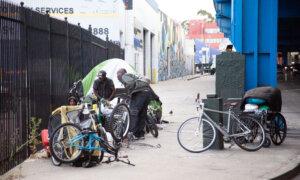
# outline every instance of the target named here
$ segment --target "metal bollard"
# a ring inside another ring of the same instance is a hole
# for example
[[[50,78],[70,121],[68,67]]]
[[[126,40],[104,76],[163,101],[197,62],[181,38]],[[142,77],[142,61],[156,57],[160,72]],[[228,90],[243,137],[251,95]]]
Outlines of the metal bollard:
[[[217,95],[207,95],[207,99],[203,99],[203,101],[205,104],[205,108],[207,108],[222,111],[223,107],[223,100],[222,98],[218,98]],[[219,150],[224,149],[223,136],[216,128],[216,139],[214,143],[211,148],[211,149],[215,149]],[[221,114],[210,112],[206,112],[206,113],[212,120],[218,124],[223,124],[223,115]]]
[[[216,93],[218,96],[223,98],[224,100],[228,98],[240,98],[243,96],[245,88],[245,56],[239,53],[231,53],[225,52],[217,56],[216,63]]]

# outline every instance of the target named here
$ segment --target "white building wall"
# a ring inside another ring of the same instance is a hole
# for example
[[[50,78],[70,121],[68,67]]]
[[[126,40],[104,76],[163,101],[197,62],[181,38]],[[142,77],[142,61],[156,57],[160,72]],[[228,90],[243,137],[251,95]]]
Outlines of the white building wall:
[[[160,18],[158,9],[153,8],[146,0],[133,0],[133,10],[127,10],[127,16],[131,17],[127,19],[128,23],[127,24],[126,32],[127,39],[125,53],[126,61],[130,63],[139,73],[146,76],[154,82],[157,82],[158,57],[158,45],[160,28],[159,19]],[[138,47],[134,46],[134,38],[141,40],[142,47]],[[140,33],[136,34],[134,33],[134,29],[138,29]]]
[[[125,27],[125,61],[126,61],[131,65],[134,67],[136,66],[135,63],[134,45],[134,21],[133,10],[126,10],[125,15],[126,26]]]
[[[186,68],[189,74],[194,74],[194,54],[195,54],[194,50],[194,46],[195,44],[193,39],[185,39],[184,42],[184,50],[186,66],[185,68]]]
[[[24,2],[25,7],[28,7],[34,10],[45,14],[48,9],[50,16],[62,20],[66,17],[68,18],[68,22],[77,25],[79,22],[82,28],[88,29],[90,24],[92,27],[92,34],[104,40],[106,39],[106,35],[113,41],[121,44],[121,47],[124,47],[125,43],[125,8],[123,0],[100,0],[102,1],[96,0],[9,0],[12,2],[18,4]],[[123,36],[120,35],[123,33]]]

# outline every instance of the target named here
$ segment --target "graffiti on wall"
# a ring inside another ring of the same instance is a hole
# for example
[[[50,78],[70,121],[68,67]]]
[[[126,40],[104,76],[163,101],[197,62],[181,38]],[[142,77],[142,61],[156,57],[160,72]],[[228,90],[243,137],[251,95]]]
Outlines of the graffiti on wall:
[[[161,81],[174,78],[181,77],[187,75],[187,71],[185,67],[185,59],[183,51],[184,51],[183,44],[184,38],[184,34],[181,25],[178,23],[176,23],[166,15],[165,14],[161,12],[161,28],[162,26],[160,41],[161,41],[160,46],[161,44],[159,56],[158,73],[158,80]]]

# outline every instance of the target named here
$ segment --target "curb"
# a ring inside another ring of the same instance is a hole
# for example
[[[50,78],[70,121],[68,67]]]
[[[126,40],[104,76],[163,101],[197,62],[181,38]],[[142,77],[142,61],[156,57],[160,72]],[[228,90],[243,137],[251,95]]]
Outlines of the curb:
[[[271,179],[273,180],[285,180],[294,178],[298,175],[300,175],[300,162],[298,165],[289,171],[285,172],[285,173],[274,178]]]

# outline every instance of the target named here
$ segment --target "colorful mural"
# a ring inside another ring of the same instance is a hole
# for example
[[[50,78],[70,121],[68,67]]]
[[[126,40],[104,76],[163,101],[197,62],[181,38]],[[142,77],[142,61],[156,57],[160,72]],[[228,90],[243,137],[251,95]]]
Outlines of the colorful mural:
[[[158,69],[158,80],[161,81],[174,78],[181,77],[187,75],[187,69],[185,69],[185,61],[183,43],[185,36],[182,28],[180,24],[175,22],[162,12],[160,12],[161,16],[161,28],[162,26],[160,37],[160,46],[159,60]]]

